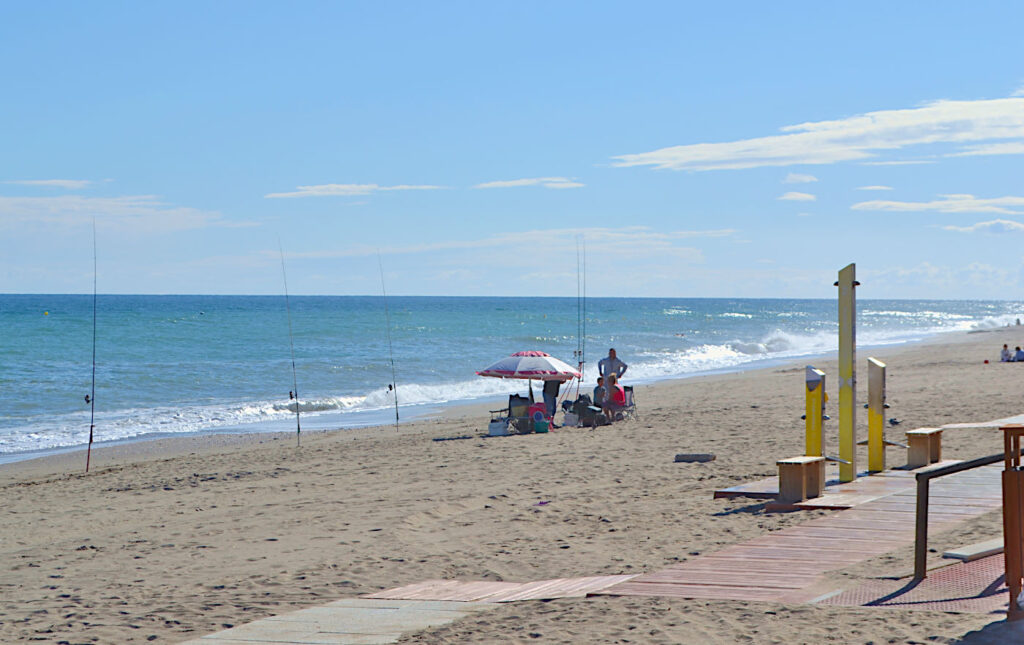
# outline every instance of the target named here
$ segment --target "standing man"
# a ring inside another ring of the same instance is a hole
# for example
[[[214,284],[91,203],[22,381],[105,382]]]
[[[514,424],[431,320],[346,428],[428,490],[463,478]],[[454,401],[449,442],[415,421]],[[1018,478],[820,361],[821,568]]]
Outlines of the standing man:
[[[547,414],[553,421],[556,410],[557,401],[559,393],[561,382],[556,380],[546,380],[543,386],[543,397]]]
[[[627,369],[628,366],[616,356],[616,350],[611,348],[607,357],[602,359],[598,363],[598,368],[600,376],[607,377],[612,374],[616,375],[616,380],[620,379]]]

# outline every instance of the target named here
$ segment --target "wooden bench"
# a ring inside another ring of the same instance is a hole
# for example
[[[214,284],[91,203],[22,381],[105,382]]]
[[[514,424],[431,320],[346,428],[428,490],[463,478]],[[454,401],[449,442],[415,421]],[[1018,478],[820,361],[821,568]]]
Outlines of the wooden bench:
[[[942,428],[920,428],[907,431],[908,456],[907,465],[911,469],[923,467],[941,460],[941,444]]]
[[[779,501],[789,503],[799,502],[811,498],[820,496],[824,493],[825,477],[825,458],[820,456],[803,456],[778,460],[777,465],[779,469]]]

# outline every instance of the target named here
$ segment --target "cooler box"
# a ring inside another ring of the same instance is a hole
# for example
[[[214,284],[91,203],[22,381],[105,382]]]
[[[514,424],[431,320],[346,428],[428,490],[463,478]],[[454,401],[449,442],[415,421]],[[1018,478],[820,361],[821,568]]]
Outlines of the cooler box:
[[[490,420],[488,432],[489,436],[507,436],[509,433],[507,420],[502,419],[500,420]]]

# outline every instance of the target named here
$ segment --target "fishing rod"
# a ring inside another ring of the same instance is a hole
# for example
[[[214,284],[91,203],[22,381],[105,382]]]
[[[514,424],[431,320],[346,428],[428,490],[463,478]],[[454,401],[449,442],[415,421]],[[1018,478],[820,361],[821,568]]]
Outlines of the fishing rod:
[[[95,392],[96,366],[97,322],[97,255],[96,224],[93,218],[94,274],[93,313],[92,358],[92,381],[90,394],[85,396],[86,403],[90,404],[90,425],[86,467],[85,472],[89,472],[91,456],[91,447],[93,443],[94,433]]]
[[[582,320],[581,351],[580,358],[581,366],[580,370],[581,374],[581,379],[586,376],[584,372],[586,363],[585,358],[587,332],[586,328],[587,322],[587,305],[586,278],[587,274],[586,263],[586,250],[585,237],[581,235],[582,251]]]
[[[285,266],[283,251],[283,247],[279,241],[279,249],[280,253],[287,315],[288,321],[290,351],[291,355],[291,363],[293,374],[293,391],[289,391],[289,400],[295,399],[295,404],[297,435],[297,447],[300,447],[301,443],[300,403],[298,390],[293,337],[292,324]]]
[[[381,257],[378,250],[378,262],[380,271],[382,290],[386,321],[386,334],[389,352],[389,357],[391,365],[392,377],[392,383],[389,384],[389,390],[393,390],[395,399],[395,426],[397,432],[399,424],[399,407],[397,389],[397,382],[394,359],[393,358],[392,343],[390,329],[390,319]]]
[[[577,348],[575,354],[578,361],[578,368],[580,371],[580,377],[577,383],[577,399],[582,386],[583,376],[582,329],[582,307],[581,272],[580,236],[576,235],[576,242],[577,278]]]

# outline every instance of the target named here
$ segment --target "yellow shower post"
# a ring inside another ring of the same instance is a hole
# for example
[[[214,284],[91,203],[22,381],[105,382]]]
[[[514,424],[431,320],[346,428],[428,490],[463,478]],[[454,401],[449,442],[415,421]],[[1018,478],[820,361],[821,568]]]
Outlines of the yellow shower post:
[[[856,452],[856,419],[855,415],[856,381],[855,316],[856,315],[855,288],[858,284],[855,278],[855,264],[851,263],[839,271],[838,280],[834,285],[839,287],[838,306],[839,340],[839,402],[838,406],[839,420],[839,482],[853,482],[857,475]]]
[[[884,411],[885,405],[885,385],[886,365],[872,357],[868,357],[868,471],[880,472],[885,470]]]
[[[805,397],[806,402],[805,411],[805,456],[825,456],[824,451],[822,428],[827,396],[825,392],[825,373],[809,365],[805,368],[805,384],[806,388]]]

